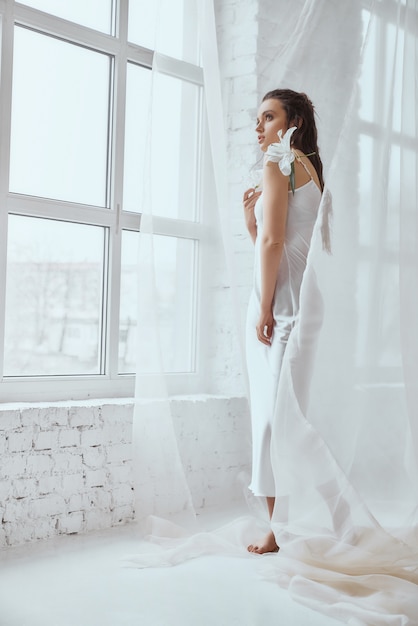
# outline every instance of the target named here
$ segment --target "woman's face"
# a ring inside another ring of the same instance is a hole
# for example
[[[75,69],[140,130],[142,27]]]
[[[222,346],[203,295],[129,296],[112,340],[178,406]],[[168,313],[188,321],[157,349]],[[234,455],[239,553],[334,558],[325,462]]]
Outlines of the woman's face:
[[[270,144],[273,143],[278,142],[278,131],[282,130],[284,134],[288,128],[287,115],[279,100],[272,98],[266,100],[261,103],[258,113],[256,131],[258,135],[258,142],[262,151],[265,152]]]

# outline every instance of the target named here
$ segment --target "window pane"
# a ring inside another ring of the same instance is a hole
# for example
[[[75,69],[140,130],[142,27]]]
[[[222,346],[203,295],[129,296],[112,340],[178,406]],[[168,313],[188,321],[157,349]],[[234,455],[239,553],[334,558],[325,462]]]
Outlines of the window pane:
[[[126,136],[124,210],[140,211],[144,187],[146,199],[153,205],[144,207],[145,212],[151,211],[155,215],[166,217],[192,220],[197,218],[196,193],[199,162],[198,158],[199,114],[200,87],[182,80],[161,74],[154,74],[152,90],[152,116],[149,115],[149,98],[150,83],[149,72],[130,63],[128,67],[127,87]],[[150,167],[145,171],[144,164],[150,161]]]
[[[165,75],[159,75],[154,79],[152,141],[152,192],[153,214],[182,219],[196,219],[196,186],[198,162],[197,148],[199,121],[199,102],[200,88],[196,85]],[[164,184],[160,183],[163,171]]]
[[[104,249],[105,228],[35,218],[11,215],[9,219],[7,267],[5,353],[5,376],[80,374],[100,374],[101,320],[102,316]]]
[[[359,114],[362,119],[373,122],[375,114],[376,71],[377,42],[376,25],[376,20],[370,21],[370,12],[362,10],[363,26],[363,36],[366,37],[366,29],[369,27],[368,38],[364,53],[362,69],[360,79],[360,91],[361,97],[360,101]]]
[[[138,253],[139,233],[130,231],[122,230],[121,278],[119,334],[119,373],[136,373],[137,353],[137,340],[136,333],[138,313]]]
[[[128,62],[127,69],[127,90],[125,128],[124,183],[124,209],[129,211],[140,212],[141,208],[142,192],[145,175],[145,163],[146,147],[149,136],[148,132],[150,117],[151,71]]]
[[[404,64],[405,36],[405,32],[401,29],[398,30],[394,24],[389,24],[387,32],[387,65],[388,81],[393,97],[392,128],[397,132],[401,132],[402,111],[403,103],[403,82],[405,79],[403,71]],[[393,74],[394,83],[392,85],[392,72]]]
[[[37,9],[77,23],[106,33],[111,34],[112,14],[112,0],[61,0],[57,2],[57,0],[24,0],[23,4]]]
[[[197,17],[195,0],[163,0],[152,2],[145,0],[129,0],[129,19],[128,38],[131,42],[150,49],[155,49],[159,52],[192,63],[197,63],[198,48],[197,43]]]
[[[359,169],[358,182],[360,205],[360,209],[358,213],[359,225],[359,244],[366,246],[370,246],[374,244],[374,240],[376,236],[376,232],[373,228],[373,222],[375,205],[374,196],[372,192],[371,183],[373,180],[373,172],[374,162],[373,157],[376,152],[376,144],[370,136],[363,134],[359,136]]]
[[[108,56],[16,26],[14,50],[10,188],[13,192],[101,206],[106,206],[110,60]]]
[[[194,370],[194,340],[195,336],[194,323],[195,282],[194,277],[196,241],[166,236],[153,235],[153,240],[157,298],[157,314],[164,372],[189,372]],[[122,242],[121,295],[119,357],[119,373],[135,373],[137,356],[136,332],[138,299],[137,287],[140,276],[138,272],[138,251],[139,233],[123,231]],[[155,371],[155,360],[156,348],[152,344],[153,331],[148,332],[146,328],[140,337],[150,336],[150,345],[142,345],[140,358],[141,370],[146,372]]]

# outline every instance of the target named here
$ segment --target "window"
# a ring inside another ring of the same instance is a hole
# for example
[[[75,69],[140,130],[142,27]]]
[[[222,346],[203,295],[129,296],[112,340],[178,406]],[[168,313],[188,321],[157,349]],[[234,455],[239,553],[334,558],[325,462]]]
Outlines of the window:
[[[153,239],[157,304],[162,360],[162,366],[165,371],[180,373],[194,371],[196,366],[194,341],[195,331],[195,309],[194,294],[196,290],[195,270],[196,266],[197,246],[196,240],[162,235],[155,235]],[[135,372],[136,350],[136,320],[137,302],[133,295],[137,293],[137,286],[140,279],[138,268],[138,234],[131,231],[122,231],[122,257],[119,344],[119,373],[130,373]],[[144,320],[150,323],[149,333],[145,327],[142,337],[150,337],[149,341],[142,341],[143,354],[141,360],[144,371],[151,373],[161,367],[155,359],[152,330],[152,320]]]
[[[11,192],[101,207],[109,207],[107,175],[111,150],[109,143],[109,103],[112,60],[110,56],[16,25],[14,33],[11,136],[9,192]]]
[[[149,109],[150,79],[150,72],[139,66],[128,62],[125,137],[124,202],[125,209],[135,212],[140,207],[142,192],[142,175],[148,142],[152,141],[151,163],[149,169],[151,178],[148,182],[152,189],[153,200],[160,216],[188,220],[198,219],[196,196],[197,190],[199,156],[200,104],[200,86],[165,74],[158,74],[154,76],[152,104],[152,126],[147,125],[151,118]],[[159,177],[162,169],[165,174],[164,186],[160,184]]]
[[[104,255],[108,229],[100,227],[26,216],[9,215],[6,293],[6,309],[4,371],[5,376],[89,374],[100,374],[103,370],[102,311],[104,307]]]
[[[66,0],[59,2],[55,0],[24,0],[23,4],[36,9],[96,30],[109,34],[114,34],[114,0]]]
[[[137,345],[137,287],[142,279],[138,265],[138,244],[144,193],[151,189],[156,200],[154,245],[157,303],[162,319],[163,366],[177,392],[191,391],[200,375],[197,351],[198,306],[197,275],[201,255],[202,211],[199,193],[203,150],[202,73],[197,63],[196,19],[191,0],[166,1],[158,54],[155,50],[155,11],[142,0],[79,0],[58,3],[52,0],[31,0],[21,3],[5,0],[0,8],[14,19],[2,21],[3,48],[0,97],[1,111],[0,155],[3,165],[0,175],[0,320],[0,395],[1,401],[119,396],[133,395]],[[151,67],[154,55],[159,54],[161,71],[152,78]],[[147,184],[143,172],[149,158],[150,139],[153,146]],[[153,359],[143,359],[147,376],[154,372]],[[156,166],[168,173],[163,186],[156,176]]]
[[[162,0],[150,3],[149,0],[130,0],[129,9],[128,40],[133,43],[153,49],[156,47],[163,54],[192,63],[196,63],[198,53],[196,19],[196,9],[197,3],[193,0]],[[159,27],[155,29],[158,21]]]
[[[401,104],[403,55],[405,28],[415,28],[416,20],[405,25],[403,17],[405,8],[401,4],[387,0],[380,0],[374,7],[374,17],[370,22],[370,12],[365,9],[362,13],[364,29],[368,28],[368,41],[360,81],[362,97],[359,107],[359,152],[360,162],[359,193],[362,200],[359,260],[362,271],[358,273],[357,297],[359,302],[379,303],[379,319],[360,315],[357,352],[357,365],[368,370],[374,381],[385,382],[385,373],[393,380],[393,373],[401,369],[401,351],[398,327],[399,311],[394,310],[393,303],[400,299],[393,296],[399,288],[397,249],[397,240],[399,233],[399,214],[397,210],[400,187],[400,172],[401,152],[412,148],[415,153],[418,146],[412,146],[412,138],[401,126]],[[386,158],[389,187],[389,197],[384,197],[377,186],[374,190],[370,184],[373,179],[373,163],[380,163]],[[387,141],[386,129],[390,129],[390,145]],[[373,254],[361,254],[372,249]],[[385,302],[392,303],[390,307],[385,306]]]

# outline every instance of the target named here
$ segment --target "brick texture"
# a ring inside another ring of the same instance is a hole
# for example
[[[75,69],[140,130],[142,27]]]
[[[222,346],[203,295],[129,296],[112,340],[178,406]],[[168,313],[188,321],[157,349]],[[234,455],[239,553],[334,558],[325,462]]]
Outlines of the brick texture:
[[[134,492],[132,462],[132,432],[133,404],[100,404],[90,406],[52,407],[0,411],[0,431],[3,436],[3,452],[0,463],[0,547],[48,538],[60,534],[82,533],[128,522],[134,518]],[[242,497],[242,489],[237,478],[244,472],[248,474],[250,456],[248,407],[245,399],[205,396],[172,398],[171,408],[181,456],[196,509]],[[158,467],[151,485],[140,486],[152,498],[164,489],[158,482]]]
[[[134,519],[132,469],[129,459],[132,455],[131,447],[132,405],[118,405],[110,407],[96,405],[88,406],[43,406],[0,411],[1,456],[0,463],[0,510],[1,518],[0,547],[46,538],[63,533],[74,533],[103,528]],[[117,424],[113,416],[109,424],[105,417],[113,412],[120,419],[122,437],[118,440]],[[115,485],[126,490],[113,498]],[[120,446],[126,447],[130,452],[122,451]]]

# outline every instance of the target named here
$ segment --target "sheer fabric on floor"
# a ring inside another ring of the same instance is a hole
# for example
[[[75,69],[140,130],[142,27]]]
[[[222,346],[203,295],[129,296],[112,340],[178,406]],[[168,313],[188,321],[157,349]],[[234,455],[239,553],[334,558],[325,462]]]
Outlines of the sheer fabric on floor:
[[[298,1],[290,15],[282,1],[277,3],[275,47],[266,52],[260,72],[260,98],[269,88],[286,87],[307,92],[316,105],[327,189],[333,198],[332,255],[323,251],[327,207],[324,201],[313,239],[301,296],[300,320],[287,347],[277,401],[273,453],[276,487],[276,505],[272,523],[280,549],[279,555],[261,560],[265,576],[288,588],[294,599],[350,625],[418,625],[418,456],[418,333],[416,325],[418,310],[417,77],[418,4],[417,0],[354,0],[349,3],[330,3],[323,0]],[[245,556],[246,531],[254,522],[240,520],[235,529],[242,541],[230,540],[231,528],[226,529],[222,542],[208,534],[163,541],[165,565],[204,553],[224,551]],[[216,135],[222,125],[217,68],[209,27],[202,41],[208,116],[214,150],[223,150]],[[225,207],[223,157],[214,158],[219,207]],[[178,530],[153,524],[154,537],[179,534]],[[198,2],[206,24],[211,14],[211,2]],[[145,561],[138,557],[138,565],[156,565]],[[183,477],[179,484],[188,494]],[[187,494],[182,501],[191,508]]]

